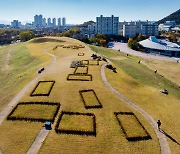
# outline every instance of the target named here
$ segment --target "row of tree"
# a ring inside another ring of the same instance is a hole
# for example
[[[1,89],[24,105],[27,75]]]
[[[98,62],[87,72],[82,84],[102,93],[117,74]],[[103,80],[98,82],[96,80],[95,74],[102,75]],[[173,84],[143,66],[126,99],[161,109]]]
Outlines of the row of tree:
[[[147,38],[147,37],[141,34],[140,34],[138,35],[137,35],[131,38],[129,38],[128,43],[128,45],[131,49],[140,51],[144,51],[141,47],[138,42],[143,40]]]

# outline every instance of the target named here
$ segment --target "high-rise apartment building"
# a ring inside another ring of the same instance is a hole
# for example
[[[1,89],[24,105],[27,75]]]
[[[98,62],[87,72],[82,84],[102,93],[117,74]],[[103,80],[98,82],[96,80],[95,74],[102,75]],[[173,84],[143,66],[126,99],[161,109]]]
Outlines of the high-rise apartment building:
[[[42,24],[44,28],[45,26],[46,28],[47,23],[46,25],[46,18],[43,18]]]
[[[56,25],[56,18],[53,18],[52,23],[53,27],[57,26]]]
[[[11,23],[11,27],[14,28],[20,28],[21,26],[21,22],[20,22],[17,20],[13,20]]]
[[[66,18],[64,16],[62,19],[62,26],[66,26]]]
[[[104,17],[101,15],[100,17],[96,17],[96,22],[97,34],[101,34],[112,35],[118,35],[119,25],[119,17],[114,17],[113,15],[110,17]]]
[[[58,18],[58,26],[61,26],[61,18]]]
[[[51,18],[48,18],[48,20],[47,25],[50,26],[51,26]]]
[[[34,27],[42,27],[43,25],[43,19],[42,15],[35,15],[34,18]]]

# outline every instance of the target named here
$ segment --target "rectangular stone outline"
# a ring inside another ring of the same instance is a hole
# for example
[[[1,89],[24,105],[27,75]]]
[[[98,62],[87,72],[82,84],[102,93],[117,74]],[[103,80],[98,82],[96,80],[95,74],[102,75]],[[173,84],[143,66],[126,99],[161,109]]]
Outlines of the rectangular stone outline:
[[[90,74],[76,74],[78,75],[74,74],[68,74],[67,79],[68,81],[92,81],[92,75]],[[89,80],[87,79],[69,79],[70,76],[89,76],[91,78]]]
[[[103,107],[95,92],[93,89],[88,89],[90,90],[80,90],[79,92],[82,100],[86,109],[100,108],[102,108]],[[99,104],[99,105],[88,106],[85,101],[82,93],[86,92],[90,92],[88,91],[92,91],[94,94]]]
[[[82,53],[78,53],[78,56],[84,56],[86,54]]]
[[[99,65],[99,60],[93,60],[98,62],[96,63],[98,64],[90,64],[90,61],[92,60],[82,60],[81,63],[83,65]],[[87,62],[87,64],[83,64],[83,61]]]
[[[150,135],[145,128],[141,123],[137,117],[133,112],[114,112],[115,115],[117,120],[118,120],[118,122],[122,130],[125,135],[126,139],[129,141],[136,141],[147,140],[152,139]],[[129,137],[126,132],[119,118],[118,117],[119,114],[124,115],[130,115],[134,116],[136,120],[137,120],[139,124],[143,129],[147,135],[145,136],[141,136]]]
[[[39,122],[44,122],[49,121],[53,123],[55,119],[55,118],[57,115],[60,108],[60,103],[54,102],[21,102],[17,104],[12,110],[9,114],[7,118],[7,120],[18,120],[22,121],[22,120],[26,121]],[[44,105],[53,106],[57,106],[57,108],[52,118],[51,119],[39,118],[32,118],[22,117],[18,117],[12,116],[15,110],[16,110],[19,105]]]
[[[55,81],[53,80],[49,80],[51,81],[39,81],[33,90],[30,95],[31,97],[38,96],[49,96],[53,87],[55,83]],[[41,82],[52,82],[52,84],[50,88],[48,93],[46,94],[32,94],[35,92],[37,87],[38,87]]]
[[[96,136],[96,119],[94,114],[90,113],[86,113],[72,112],[68,112],[62,111],[62,112],[59,117],[55,127],[56,134],[57,133],[70,134],[75,135],[83,135],[90,136],[88,135],[92,136]],[[72,116],[74,115],[78,115],[89,116],[93,117],[93,131],[89,131],[77,130],[69,130],[59,129],[59,127],[60,121],[61,121],[64,114]]]
[[[74,74],[88,74],[88,66],[77,66],[75,69]],[[76,73],[77,69],[79,68],[82,67],[86,68],[86,72],[84,73]]]

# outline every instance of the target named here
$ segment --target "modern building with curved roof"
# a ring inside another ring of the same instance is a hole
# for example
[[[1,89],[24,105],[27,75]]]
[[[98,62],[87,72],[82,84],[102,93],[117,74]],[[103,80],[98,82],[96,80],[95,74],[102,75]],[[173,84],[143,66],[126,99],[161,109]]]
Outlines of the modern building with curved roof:
[[[169,56],[176,57],[180,57],[180,46],[178,44],[163,40],[160,40],[155,37],[155,36],[151,36],[147,39],[139,42],[140,45],[146,49],[147,49],[148,52],[152,52],[157,54]]]

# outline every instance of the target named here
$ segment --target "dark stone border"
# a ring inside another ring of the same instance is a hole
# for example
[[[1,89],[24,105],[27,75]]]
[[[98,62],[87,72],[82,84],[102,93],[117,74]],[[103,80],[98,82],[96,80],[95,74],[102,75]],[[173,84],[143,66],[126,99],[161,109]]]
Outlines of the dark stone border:
[[[99,60],[94,60],[92,61],[97,61],[97,64],[89,64],[91,63],[89,62],[93,60],[83,60],[81,62],[82,65],[99,65]],[[87,62],[87,64],[83,64],[83,61]]]
[[[39,81],[33,90],[30,95],[31,97],[36,96],[49,96],[53,87],[55,83],[55,81],[53,80],[51,81]],[[50,88],[48,93],[44,94],[33,94],[36,90],[36,89],[39,85],[39,84],[43,82],[52,82],[52,84]]]
[[[78,53],[78,56],[84,56],[86,54],[82,53]]]
[[[102,108],[103,107],[96,94],[94,90],[92,89],[88,89],[90,90],[83,90],[79,91],[81,97],[83,102],[86,109],[100,108]],[[100,105],[93,105],[91,106],[87,105],[85,101],[82,93],[88,92],[91,91],[92,91],[96,98],[99,104]]]
[[[55,119],[55,116],[56,118],[58,112],[60,108],[60,103],[52,102],[21,102],[19,103],[14,107],[10,113],[7,118],[7,120],[18,120],[23,121],[21,120],[27,121],[38,122],[42,122],[49,121],[53,123]],[[57,106],[57,108],[52,118],[51,119],[39,118],[32,118],[22,117],[18,117],[12,116],[14,112],[17,108],[19,105],[42,105],[53,106]]]
[[[77,135],[85,135],[90,136],[88,135],[92,136],[96,136],[96,119],[94,114],[90,113],[86,113],[72,112],[68,112],[62,111],[62,112],[59,117],[56,125],[55,128],[56,133],[70,134]],[[89,131],[77,130],[69,130],[59,129],[59,127],[60,121],[61,121],[64,114],[69,115],[71,116],[76,115],[88,116],[93,117],[93,131]]]
[[[88,74],[68,74],[67,79],[69,81],[92,81],[92,75]],[[86,79],[72,79],[68,78],[71,76],[89,76],[90,78],[90,80]]]
[[[150,135],[145,128],[141,123],[137,117],[133,112],[114,112],[115,115],[122,130],[125,135],[126,139],[129,141],[134,141],[147,140],[152,139]],[[142,136],[130,137],[128,136],[119,118],[118,117],[119,114],[124,115],[131,115],[135,117],[139,124],[143,129],[147,135],[146,136]]]
[[[88,66],[77,66],[75,69],[74,74],[88,74]],[[86,73],[76,73],[77,69],[79,68],[82,67],[86,68]]]

